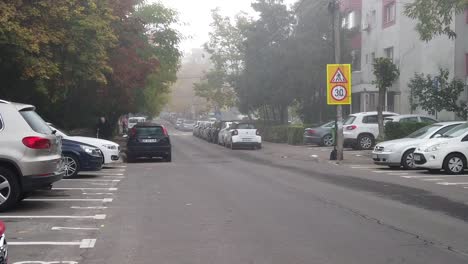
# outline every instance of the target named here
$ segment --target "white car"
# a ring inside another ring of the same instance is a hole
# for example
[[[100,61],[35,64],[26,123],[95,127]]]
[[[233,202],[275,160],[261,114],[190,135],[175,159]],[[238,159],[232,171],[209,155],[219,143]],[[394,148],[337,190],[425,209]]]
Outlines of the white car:
[[[387,117],[384,120],[385,124],[387,122],[403,122],[401,123],[408,122],[424,123],[428,123],[430,124],[438,122],[438,121],[430,117],[424,115],[412,114],[405,114],[407,115],[402,115]]]
[[[468,123],[464,123],[450,130],[441,136],[430,140],[418,146],[414,153],[414,160],[417,166],[421,168],[440,171],[442,169],[449,174],[462,174],[467,167],[468,147]]]
[[[351,146],[357,149],[371,150],[375,143],[375,139],[377,138],[379,133],[378,124],[378,119],[377,112],[363,112],[349,115],[344,122],[343,126],[344,140],[345,145]],[[383,117],[397,116],[397,113],[387,112],[383,112]]]
[[[439,137],[455,127],[464,123],[462,122],[442,122],[426,126],[416,131],[404,138],[382,142],[376,145],[372,154],[372,158],[377,165],[383,165],[391,167],[402,167],[405,169],[415,169],[416,165],[413,158],[413,153],[418,145],[422,144],[434,138]]]
[[[145,122],[146,120],[146,118],[144,117],[132,117],[128,119],[128,129],[130,129],[134,127],[137,123]]]
[[[252,123],[233,123],[230,128],[224,139],[227,147],[234,149],[238,147],[247,147],[255,149],[260,149],[262,146],[262,139],[259,132]]]
[[[50,126],[51,129],[56,131],[56,135],[63,137],[63,138],[90,145],[94,146],[100,149],[103,154],[104,159],[103,164],[110,164],[118,162],[120,157],[120,145],[111,141],[96,138],[88,137],[74,136],[70,136],[56,128],[52,126]]]
[[[221,129],[218,134],[218,144],[225,146],[226,142],[225,141],[225,137],[226,139],[228,132],[229,134],[230,126],[234,123],[232,122],[223,122]]]

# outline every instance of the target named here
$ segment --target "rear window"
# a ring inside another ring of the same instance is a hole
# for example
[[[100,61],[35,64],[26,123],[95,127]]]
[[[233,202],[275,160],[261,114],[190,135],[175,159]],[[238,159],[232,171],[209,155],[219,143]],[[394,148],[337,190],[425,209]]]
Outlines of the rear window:
[[[137,136],[153,136],[160,137],[164,136],[164,133],[162,127],[156,126],[154,127],[138,127],[136,128],[136,132]]]
[[[238,124],[236,128],[239,129],[255,129],[255,126],[252,124]]]
[[[362,121],[363,123],[372,124],[376,124],[378,123],[378,119],[377,115],[373,115],[371,116],[365,116],[363,117],[363,121]]]
[[[344,122],[344,125],[348,125],[353,124],[354,120],[355,122],[356,116],[348,116]]]
[[[137,123],[142,121],[142,119],[136,118],[130,118],[128,122],[131,123]]]
[[[25,120],[34,131],[38,133],[45,134],[50,134],[53,132],[50,128],[46,123],[36,112],[31,110],[26,110],[28,111],[20,111],[20,113]]]

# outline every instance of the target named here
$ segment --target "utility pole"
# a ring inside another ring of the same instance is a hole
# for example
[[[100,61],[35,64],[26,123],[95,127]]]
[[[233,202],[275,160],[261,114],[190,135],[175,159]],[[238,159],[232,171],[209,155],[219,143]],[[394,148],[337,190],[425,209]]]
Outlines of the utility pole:
[[[332,0],[329,4],[329,9],[333,16],[334,45],[335,63],[340,65],[341,61],[341,28],[339,6],[339,0]],[[336,127],[336,157],[338,161],[342,161],[344,157],[343,152],[344,139],[343,130],[343,110],[341,105],[337,105],[336,114],[336,118],[337,122]]]

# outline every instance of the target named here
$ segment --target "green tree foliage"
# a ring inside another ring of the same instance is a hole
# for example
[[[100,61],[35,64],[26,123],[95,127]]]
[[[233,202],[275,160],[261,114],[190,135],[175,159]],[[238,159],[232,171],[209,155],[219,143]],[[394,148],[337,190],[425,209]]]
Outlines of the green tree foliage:
[[[464,91],[465,87],[464,83],[461,80],[455,79],[450,80],[449,71],[441,68],[438,76],[425,75],[416,73],[408,85],[411,90],[412,104],[412,108],[415,109],[419,107],[431,114],[434,115],[443,110],[453,112],[460,118],[466,121],[468,114],[468,106],[466,102],[459,100],[460,94]]]
[[[175,12],[159,4],[148,4],[140,0],[73,0],[53,1],[49,0],[27,1],[14,0],[0,2],[0,79],[2,83],[0,94],[3,99],[35,104],[44,116],[55,123],[68,127],[90,125],[98,115],[104,115],[114,119],[119,115],[132,110],[140,110],[138,99],[146,92],[160,98],[155,98],[153,103],[143,104],[145,109],[154,103],[164,103],[164,93],[168,93],[168,85],[174,81],[180,55],[178,48],[180,36],[172,27],[177,21]],[[154,89],[153,93],[149,93],[146,89]]]
[[[456,14],[460,14],[468,5],[468,0],[416,0],[413,2],[405,5],[405,14],[411,18],[418,20],[416,28],[422,40],[427,41],[438,35],[446,35],[451,38],[455,38],[456,34],[453,30],[451,26],[452,23]]]
[[[376,85],[379,91],[379,98],[377,110],[378,110],[379,139],[383,140],[385,137],[384,130],[383,113],[385,105],[385,99],[387,90],[392,86],[399,76],[400,73],[398,69],[391,59],[387,58],[376,58],[373,63],[373,73],[376,79],[373,83]]]
[[[194,84],[195,95],[206,99],[208,103],[210,103],[212,108],[213,108],[217,111],[225,108],[234,107],[236,98],[234,90],[226,83],[225,79],[225,75],[224,71],[220,70],[213,69],[206,73],[200,82]]]

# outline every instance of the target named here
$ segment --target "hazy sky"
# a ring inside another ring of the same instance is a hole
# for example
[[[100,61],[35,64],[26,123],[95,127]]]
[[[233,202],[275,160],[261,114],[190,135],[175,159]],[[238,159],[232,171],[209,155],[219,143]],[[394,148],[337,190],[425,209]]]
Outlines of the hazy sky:
[[[189,51],[193,48],[201,47],[208,39],[208,33],[210,30],[211,17],[210,12],[213,8],[219,7],[224,15],[233,16],[241,11],[246,11],[250,13],[254,13],[250,6],[250,5],[253,0],[160,0],[164,5],[176,9],[179,13],[180,19],[185,25],[181,26],[179,30],[188,38],[182,43],[182,50]],[[285,0],[286,3],[291,4],[296,2],[298,0]]]

